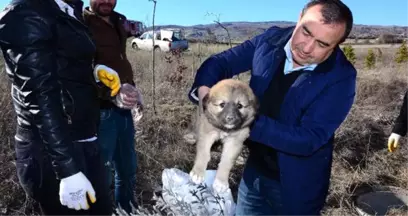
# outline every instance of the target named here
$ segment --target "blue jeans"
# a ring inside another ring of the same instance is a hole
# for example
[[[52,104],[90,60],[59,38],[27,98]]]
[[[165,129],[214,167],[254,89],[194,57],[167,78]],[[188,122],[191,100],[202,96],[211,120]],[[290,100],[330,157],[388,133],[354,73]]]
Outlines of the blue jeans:
[[[109,109],[102,109],[100,115],[100,122],[98,138],[102,154],[105,164],[109,169],[114,168],[115,172],[115,204],[121,206],[126,212],[131,213],[131,207],[129,202],[136,206],[134,198],[134,192],[136,180],[137,158],[134,139],[135,131],[131,111],[129,110],[124,110],[116,107]],[[112,180],[112,173],[109,171],[107,178],[110,184]]]
[[[236,215],[279,215],[281,206],[281,196],[280,183],[276,180],[268,178],[264,176],[256,170],[256,168],[251,162],[249,158],[245,167],[243,173],[238,190],[238,194],[236,210]]]

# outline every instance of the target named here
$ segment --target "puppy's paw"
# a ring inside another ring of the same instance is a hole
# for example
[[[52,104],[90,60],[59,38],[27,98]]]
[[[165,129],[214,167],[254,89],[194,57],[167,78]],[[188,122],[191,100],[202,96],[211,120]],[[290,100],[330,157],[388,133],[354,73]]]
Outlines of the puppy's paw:
[[[228,182],[220,181],[220,180],[216,178],[214,181],[213,186],[213,188],[214,192],[218,193],[218,194],[226,192],[229,188],[229,186]]]
[[[200,183],[204,182],[204,173],[200,172],[196,172],[195,170],[192,170],[190,173],[191,180],[196,184],[202,184]]]
[[[190,132],[186,134],[183,136],[183,138],[187,143],[192,145],[196,143],[197,142],[195,134],[192,132]]]

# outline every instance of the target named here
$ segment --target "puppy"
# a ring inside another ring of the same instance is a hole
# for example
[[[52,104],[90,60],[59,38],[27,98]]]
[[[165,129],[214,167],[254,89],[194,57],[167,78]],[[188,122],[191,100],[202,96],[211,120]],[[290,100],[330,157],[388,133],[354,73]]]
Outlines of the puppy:
[[[190,172],[191,179],[197,184],[203,182],[208,163],[211,159],[210,152],[212,145],[217,141],[221,141],[223,148],[221,156],[213,186],[214,191],[219,193],[224,191],[230,187],[228,181],[230,172],[236,160],[243,148],[244,142],[249,136],[250,131],[249,126],[254,120],[259,106],[259,102],[249,85],[241,81],[233,79],[225,79],[220,81],[212,87],[207,95],[200,101],[194,128],[193,135],[191,133],[192,141],[196,141],[196,155],[193,168]]]

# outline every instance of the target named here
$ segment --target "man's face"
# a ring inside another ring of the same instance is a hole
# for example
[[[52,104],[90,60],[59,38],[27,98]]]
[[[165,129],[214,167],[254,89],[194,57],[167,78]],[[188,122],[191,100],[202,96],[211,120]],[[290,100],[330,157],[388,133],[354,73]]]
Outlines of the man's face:
[[[101,16],[109,16],[112,12],[114,9],[116,5],[116,0],[91,0],[90,2],[90,6],[93,12]]]
[[[340,41],[346,29],[345,23],[339,24],[323,24],[323,17],[320,11],[321,11],[322,5],[316,5],[311,7],[303,14],[301,16],[296,26],[292,37],[292,41],[291,45],[292,49],[292,54],[295,64],[301,66],[309,64],[320,63],[327,59],[333,51],[336,46]]]

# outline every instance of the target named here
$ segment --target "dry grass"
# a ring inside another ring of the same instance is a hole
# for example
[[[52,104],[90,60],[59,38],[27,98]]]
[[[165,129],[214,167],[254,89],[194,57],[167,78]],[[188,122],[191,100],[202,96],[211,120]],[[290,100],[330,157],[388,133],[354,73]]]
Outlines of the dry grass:
[[[392,123],[399,111],[403,94],[407,85],[407,65],[400,67],[393,65],[392,59],[396,49],[392,47],[388,48],[381,48],[382,56],[374,70],[363,70],[362,64],[367,48],[356,48],[358,74],[358,89],[356,101],[347,119],[337,132],[331,186],[324,214],[329,215],[345,214],[356,215],[353,206],[353,199],[357,193],[372,184],[384,184],[408,188],[407,148],[406,139],[402,140],[402,147],[394,154],[387,153],[386,140],[390,132]],[[143,51],[128,50],[128,57],[132,64],[135,72],[135,81],[142,91],[144,96],[146,107],[144,116],[137,126],[138,133],[135,138],[135,146],[138,153],[138,171],[136,195],[141,205],[149,205],[153,190],[161,185],[161,173],[164,168],[177,167],[183,170],[187,171],[191,168],[195,151],[194,147],[185,143],[182,138],[184,131],[188,129],[191,116],[194,112],[195,108],[186,96],[193,79],[196,69],[209,55],[227,48],[227,46],[219,45],[191,44],[192,50],[177,58],[169,54],[160,53],[157,57],[156,63],[156,94],[157,116],[152,112],[152,94],[151,53]],[[0,194],[0,214],[18,215],[35,213],[36,209],[31,204],[27,202],[15,174],[13,141],[15,122],[10,99],[8,82],[0,82],[1,117],[0,132],[2,138],[0,146]],[[243,166],[236,166],[231,180],[232,187],[235,192]],[[218,154],[214,151],[214,159],[211,163],[209,168],[216,168]],[[1,78],[5,80],[4,71]]]

